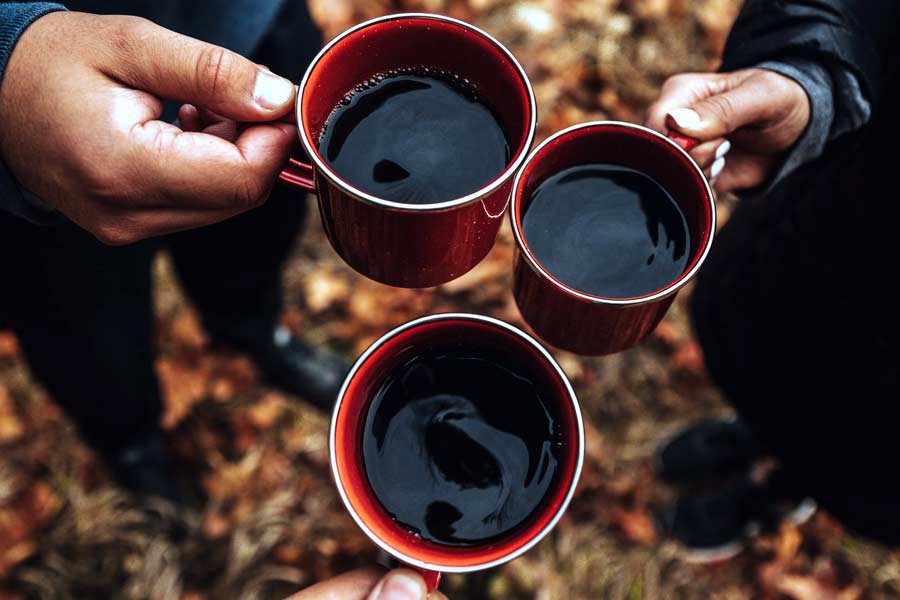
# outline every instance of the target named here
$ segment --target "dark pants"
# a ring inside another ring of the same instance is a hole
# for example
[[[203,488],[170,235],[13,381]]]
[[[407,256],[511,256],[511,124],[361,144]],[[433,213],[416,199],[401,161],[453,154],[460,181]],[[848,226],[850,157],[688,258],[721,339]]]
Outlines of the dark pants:
[[[281,307],[280,270],[306,214],[306,199],[278,186],[264,206],[215,226],[176,235],[164,240],[151,240],[124,247],[107,247],[79,227],[70,223],[53,227],[38,227],[9,214],[0,212],[0,253],[5,263],[0,269],[5,282],[0,299],[0,326],[14,329],[33,374],[73,418],[89,442],[102,451],[114,451],[135,436],[157,429],[161,410],[159,389],[154,371],[153,316],[151,298],[151,264],[156,250],[168,246],[181,281],[203,318],[204,324],[214,338],[238,342],[255,332],[273,329]]]
[[[897,225],[900,220],[892,154],[882,151],[898,133],[897,119],[882,109],[863,136],[835,145],[829,155],[790,177],[768,197],[741,203],[719,235],[697,283],[691,309],[709,370],[736,409],[785,466],[787,480],[816,499],[850,528],[887,543],[900,544],[900,495],[894,477],[897,432],[900,421],[900,319],[892,287],[897,274]],[[897,103],[884,101],[885,109]]]

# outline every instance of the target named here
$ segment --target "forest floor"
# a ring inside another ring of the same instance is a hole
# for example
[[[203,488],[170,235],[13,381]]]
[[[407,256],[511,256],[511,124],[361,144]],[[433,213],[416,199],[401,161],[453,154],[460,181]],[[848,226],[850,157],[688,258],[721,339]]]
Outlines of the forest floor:
[[[164,253],[154,265],[159,352],[156,364],[165,395],[164,425],[179,459],[180,475],[198,500],[192,509],[176,513],[167,504],[139,501],[114,486],[101,462],[79,439],[71,424],[29,374],[13,335],[0,331],[0,600],[43,598],[276,599],[315,581],[377,559],[375,549],[348,517],[331,482],[327,461],[327,417],[300,400],[261,385],[248,358],[211,352],[195,312],[182,294]],[[685,313],[690,288],[683,291],[656,333],[637,348],[609,357],[588,359],[554,351],[572,381],[588,421],[588,453],[581,485],[568,513],[549,537],[521,558],[489,572],[446,578],[446,593],[455,600],[743,598],[829,600],[900,598],[900,554],[853,537],[821,512],[800,528],[789,525],[756,538],[739,557],[710,566],[689,565],[678,545],[660,540],[653,527],[653,511],[675,492],[654,478],[648,459],[659,441],[688,422],[730,413],[707,377]],[[518,56],[534,83],[540,111],[540,138],[576,122],[604,118],[637,122],[667,75],[713,69],[739,5],[738,0],[557,0],[526,2],[499,0],[316,0],[311,4],[327,39],[366,17],[404,10],[439,12],[473,22],[498,37]],[[453,310],[483,313],[523,326],[511,295],[512,235],[505,226],[491,255],[469,274],[447,285],[427,290],[390,289],[360,277],[343,264],[325,240],[312,205],[310,221],[286,269],[286,325],[308,341],[328,346],[351,361],[373,340],[396,325],[422,315]],[[174,520],[187,530],[186,538],[175,544],[165,534]],[[723,223],[734,198],[718,199]]]

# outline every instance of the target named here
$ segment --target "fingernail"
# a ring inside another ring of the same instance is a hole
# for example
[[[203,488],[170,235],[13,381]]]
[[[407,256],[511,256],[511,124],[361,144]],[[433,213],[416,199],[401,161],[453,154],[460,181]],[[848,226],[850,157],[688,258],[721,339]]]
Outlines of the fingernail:
[[[390,575],[386,578],[380,591],[376,597],[376,600],[421,600],[423,591],[422,586],[420,582],[402,573],[396,573]]]
[[[718,159],[723,158],[729,151],[731,147],[730,141],[726,140],[717,148],[715,154],[715,158]]]
[[[689,129],[698,127],[700,125],[701,121],[700,115],[694,110],[687,108],[677,108],[668,112],[668,114],[676,123],[680,127]]]
[[[275,110],[281,108],[286,104],[290,102],[294,94],[294,86],[290,81],[261,69],[258,73],[254,89],[254,100],[263,108],[269,110]]]
[[[724,168],[725,164],[725,157],[720,157],[715,160],[711,167],[710,171],[711,179],[717,178]]]

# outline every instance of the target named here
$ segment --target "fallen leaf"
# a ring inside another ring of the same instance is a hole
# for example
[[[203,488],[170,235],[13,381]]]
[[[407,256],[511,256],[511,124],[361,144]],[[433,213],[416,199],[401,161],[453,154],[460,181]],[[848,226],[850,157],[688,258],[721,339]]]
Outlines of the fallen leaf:
[[[156,370],[160,381],[164,404],[164,413],[162,417],[162,426],[168,430],[174,429],[190,412],[194,406],[203,399],[206,393],[210,370],[210,362],[207,356],[196,365],[185,364],[169,357],[160,357],[156,362]]]
[[[844,588],[837,587],[831,582],[823,581],[810,574],[798,574],[789,572],[787,566],[778,562],[773,562],[762,566],[759,570],[759,578],[762,588],[769,593],[778,596],[785,596],[793,600],[857,600],[861,595],[860,589],[853,584]]]
[[[280,393],[274,392],[268,392],[248,410],[248,415],[251,423],[256,427],[261,430],[267,429],[275,424],[280,418],[284,412],[286,401],[284,397]]]
[[[13,359],[19,356],[19,349],[18,340],[12,332],[6,331],[0,331],[0,359]]]
[[[18,415],[11,395],[6,387],[0,382],[0,445],[9,444],[18,441],[25,433],[25,427]]]
[[[196,311],[188,309],[181,309],[177,314],[170,324],[171,329],[170,334],[172,343],[182,348],[193,351],[199,351],[206,347],[208,343],[208,338],[201,326],[199,317]]]
[[[208,511],[203,518],[203,530],[207,537],[214,540],[225,537],[230,531],[232,526],[228,519],[218,511]]]
[[[673,369],[684,371],[696,377],[703,377],[705,373],[704,359],[702,349],[697,341],[691,340],[678,345],[671,359],[670,363]]]
[[[653,521],[648,513],[639,509],[628,510],[619,506],[615,506],[610,512],[611,521],[613,525],[617,526],[628,539],[646,545],[653,545],[657,540],[657,533]]]
[[[291,543],[285,543],[278,546],[275,551],[275,557],[281,564],[297,565],[299,566],[303,557],[303,553],[301,548],[295,544]]]
[[[655,329],[652,335],[670,347],[677,347],[681,341],[682,336],[678,329],[667,320],[663,320]]]
[[[350,287],[346,278],[332,271],[316,270],[308,276],[305,282],[305,303],[308,310],[313,313],[321,313],[335,304],[345,302],[349,295]]]

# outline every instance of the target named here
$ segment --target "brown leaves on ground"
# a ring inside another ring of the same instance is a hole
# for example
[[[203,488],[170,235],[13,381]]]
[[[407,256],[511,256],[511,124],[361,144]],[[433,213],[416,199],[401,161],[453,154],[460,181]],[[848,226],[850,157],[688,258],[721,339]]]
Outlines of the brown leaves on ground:
[[[0,360],[11,360],[16,358],[19,353],[19,348],[17,339],[11,332],[5,331],[0,331]]]
[[[767,541],[773,556],[770,561],[760,566],[757,572],[757,578],[765,600],[787,598],[794,600],[856,600],[862,597],[862,590],[845,568],[840,568],[833,557],[821,556],[813,560],[801,551],[804,536],[802,531],[790,523],[785,523],[774,538]],[[824,529],[834,531],[833,527],[827,523],[828,519],[825,515],[819,515],[810,526],[810,530],[816,528],[817,523],[824,524]]]
[[[177,516],[163,506],[143,504],[115,489],[101,465],[29,375],[14,335],[0,331],[0,599],[33,597],[218,599],[223,598],[283,598],[303,585],[376,560],[376,550],[346,513],[331,480],[328,459],[328,418],[294,397],[263,387],[249,358],[212,349],[198,317],[178,289],[169,261],[163,255],[154,266],[159,354],[156,364],[166,407],[163,418],[185,487],[199,504]],[[900,556],[854,539],[821,514],[808,524],[764,535],[737,559],[709,567],[686,565],[677,547],[658,538],[651,517],[656,506],[671,499],[674,491],[657,481],[647,459],[660,440],[685,423],[726,412],[704,373],[702,353],[690,329],[684,290],[650,340],[627,352],[594,360],[554,351],[581,401],[586,425],[586,457],[581,483],[567,514],[546,541],[512,563],[487,572],[446,577],[448,597],[470,600],[725,599],[803,600],[900,597]],[[638,122],[665,77],[683,71],[713,69],[740,0],[312,0],[311,8],[327,39],[358,22],[393,11],[432,11],[468,20],[496,36],[513,50],[532,79],[539,104],[541,137],[578,122],[605,117]],[[374,340],[402,322],[436,312],[467,311],[490,315],[525,328],[510,290],[514,242],[505,222],[493,251],[474,270],[455,281],[429,290],[396,290],[362,278],[342,263],[311,218],[307,233],[286,266],[284,324],[292,333],[354,359]],[[177,545],[166,540],[171,519],[188,533]],[[733,198],[719,198],[724,223]]]
[[[19,417],[11,395],[6,386],[0,383],[0,448],[5,444],[14,442],[20,439],[25,432],[25,427],[22,421]]]
[[[38,481],[17,491],[4,490],[6,498],[0,498],[0,565],[0,578],[7,576],[12,568],[29,557],[38,550],[37,532],[49,523],[63,505],[61,499],[47,483]]]

